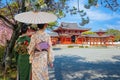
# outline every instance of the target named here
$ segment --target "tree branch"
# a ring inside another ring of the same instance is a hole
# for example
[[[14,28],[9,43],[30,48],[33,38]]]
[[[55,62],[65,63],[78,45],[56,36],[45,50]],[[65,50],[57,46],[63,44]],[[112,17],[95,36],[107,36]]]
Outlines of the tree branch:
[[[10,6],[9,5],[8,1],[6,0],[7,6],[8,6],[8,10],[9,10],[13,20],[15,23],[15,21],[12,10]]]
[[[18,6],[20,9],[20,4],[19,0],[16,0]]]
[[[113,7],[112,7],[108,1],[109,0],[105,0],[109,7],[114,11]]]
[[[9,25],[14,26],[16,25],[14,24],[5,17],[2,15],[0,15],[0,19],[3,20],[9,24]]]
[[[22,0],[22,2],[21,11],[24,12],[26,11],[25,2],[25,0]]]

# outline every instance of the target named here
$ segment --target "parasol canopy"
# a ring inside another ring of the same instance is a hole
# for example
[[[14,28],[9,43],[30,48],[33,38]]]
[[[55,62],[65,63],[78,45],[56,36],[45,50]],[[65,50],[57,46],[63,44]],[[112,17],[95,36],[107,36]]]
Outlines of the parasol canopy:
[[[41,24],[53,22],[57,20],[57,16],[51,13],[44,12],[40,12],[30,11],[29,12],[25,12],[15,15],[14,19],[15,17],[15,21],[16,20],[20,22],[31,24]]]

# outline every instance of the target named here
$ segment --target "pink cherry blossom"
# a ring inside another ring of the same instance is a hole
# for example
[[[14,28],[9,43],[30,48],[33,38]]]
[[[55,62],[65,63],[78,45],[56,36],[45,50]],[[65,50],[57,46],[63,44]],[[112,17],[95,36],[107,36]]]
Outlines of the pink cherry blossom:
[[[13,32],[13,30],[6,25],[5,24],[1,19],[0,22],[0,45],[5,46],[8,39],[9,40],[10,40]]]

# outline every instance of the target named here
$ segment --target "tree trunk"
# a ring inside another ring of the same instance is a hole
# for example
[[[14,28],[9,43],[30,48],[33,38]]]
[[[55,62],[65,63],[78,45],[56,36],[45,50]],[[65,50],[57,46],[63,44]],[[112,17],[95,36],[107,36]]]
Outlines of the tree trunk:
[[[10,41],[7,41],[7,45],[4,53],[3,62],[2,62],[4,66],[5,71],[5,73],[7,69],[10,68],[12,62],[12,58],[13,54],[12,52],[16,41],[19,36],[19,31],[21,27],[22,26],[16,26],[18,25],[14,26],[18,28],[14,30],[13,29],[13,33]]]

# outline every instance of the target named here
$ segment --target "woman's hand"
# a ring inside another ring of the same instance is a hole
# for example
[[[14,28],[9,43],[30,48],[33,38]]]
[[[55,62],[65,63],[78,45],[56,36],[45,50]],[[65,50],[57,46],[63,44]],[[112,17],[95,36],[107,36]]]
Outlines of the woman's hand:
[[[49,64],[52,69],[53,67],[53,63],[51,63]]]

